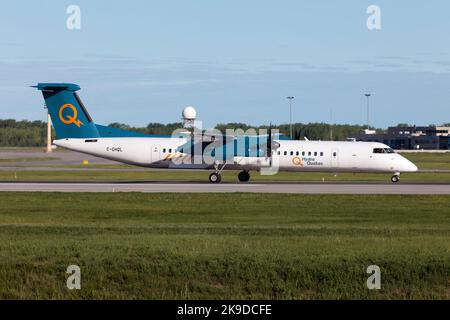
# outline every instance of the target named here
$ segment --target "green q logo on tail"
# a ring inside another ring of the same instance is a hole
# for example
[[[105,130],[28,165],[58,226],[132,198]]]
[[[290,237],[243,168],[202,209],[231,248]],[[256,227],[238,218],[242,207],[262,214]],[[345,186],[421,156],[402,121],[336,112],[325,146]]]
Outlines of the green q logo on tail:
[[[76,107],[71,104],[63,104],[59,110],[59,117],[62,123],[69,125],[73,123],[78,127],[82,126],[80,125],[85,125],[78,119],[77,118],[77,111]],[[68,108],[72,110],[72,115],[63,115],[63,111]]]

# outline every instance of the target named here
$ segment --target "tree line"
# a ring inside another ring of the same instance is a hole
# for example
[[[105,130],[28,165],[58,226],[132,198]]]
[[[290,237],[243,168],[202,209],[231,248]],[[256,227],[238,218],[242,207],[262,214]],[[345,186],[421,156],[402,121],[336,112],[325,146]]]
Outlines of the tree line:
[[[46,122],[40,121],[29,121],[25,120],[19,121],[12,119],[0,120],[0,147],[30,147],[45,146],[47,133],[46,128]],[[293,139],[304,139],[305,137],[311,140],[344,140],[347,138],[361,133],[367,127],[360,125],[340,124],[314,123],[302,124],[304,123],[294,123],[292,126]],[[121,123],[112,123],[108,126],[133,131],[149,134],[166,134],[170,135],[173,131],[182,127],[182,122],[177,122],[165,124],[153,122],[144,127],[134,127]],[[241,129],[245,131],[249,129],[267,129],[268,125],[258,126],[253,126],[243,123],[224,123],[218,124],[214,127],[224,133],[226,129]],[[290,124],[282,124],[280,125],[273,125],[272,128],[277,129],[288,138],[290,135]],[[382,133],[383,129],[370,128]]]
[[[9,119],[3,120],[0,119],[0,147],[30,147],[45,146],[46,142],[47,128],[46,122],[38,121],[29,121],[25,120],[21,121],[17,121],[13,119]]]

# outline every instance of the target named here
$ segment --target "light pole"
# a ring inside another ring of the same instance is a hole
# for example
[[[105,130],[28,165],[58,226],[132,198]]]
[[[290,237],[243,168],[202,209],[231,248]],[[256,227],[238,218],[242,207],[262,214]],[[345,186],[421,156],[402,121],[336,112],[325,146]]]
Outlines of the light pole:
[[[371,129],[370,128],[370,124],[369,119],[370,121],[369,114],[369,100],[371,95],[370,93],[366,93],[365,95],[367,99],[367,130]]]
[[[333,115],[331,107],[330,109],[330,141],[334,140],[333,139]]]
[[[47,109],[47,143],[46,152],[48,153],[52,152],[52,148],[51,143],[52,145],[51,136],[51,120],[50,115],[48,111],[48,109],[45,105],[44,109]]]
[[[292,96],[288,96],[287,98],[289,102],[290,110],[290,138],[292,141],[292,135],[293,137],[292,130],[292,104],[294,97]]]

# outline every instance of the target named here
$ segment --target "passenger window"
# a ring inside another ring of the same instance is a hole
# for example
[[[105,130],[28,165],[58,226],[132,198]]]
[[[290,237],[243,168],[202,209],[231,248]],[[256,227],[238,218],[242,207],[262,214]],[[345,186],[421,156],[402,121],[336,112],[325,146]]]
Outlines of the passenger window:
[[[320,156],[323,156],[323,152],[320,152]]]
[[[166,151],[166,148],[163,148],[163,153],[167,152]]]
[[[294,152],[292,151],[291,150],[290,155],[293,156]]]
[[[172,151],[171,147],[170,149],[169,147],[169,153],[173,152]]]
[[[286,156],[287,155],[287,151],[284,151],[284,155]]]
[[[314,156],[317,156],[317,152],[314,152]]]
[[[308,152],[308,156],[311,156],[311,152]]]
[[[299,151],[296,151],[296,156],[299,156]]]
[[[337,153],[335,152],[333,152],[333,157],[336,157],[337,155]]]
[[[305,151],[303,151],[302,154],[302,156],[305,156]]]
[[[278,151],[278,155],[282,154],[280,153],[282,152]]]

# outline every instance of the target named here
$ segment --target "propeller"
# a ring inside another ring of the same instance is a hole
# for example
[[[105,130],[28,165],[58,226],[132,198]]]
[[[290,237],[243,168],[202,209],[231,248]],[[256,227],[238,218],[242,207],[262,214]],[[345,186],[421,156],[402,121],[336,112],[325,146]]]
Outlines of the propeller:
[[[270,123],[268,131],[267,143],[266,154],[267,157],[271,157],[272,153],[272,127],[271,123]]]

